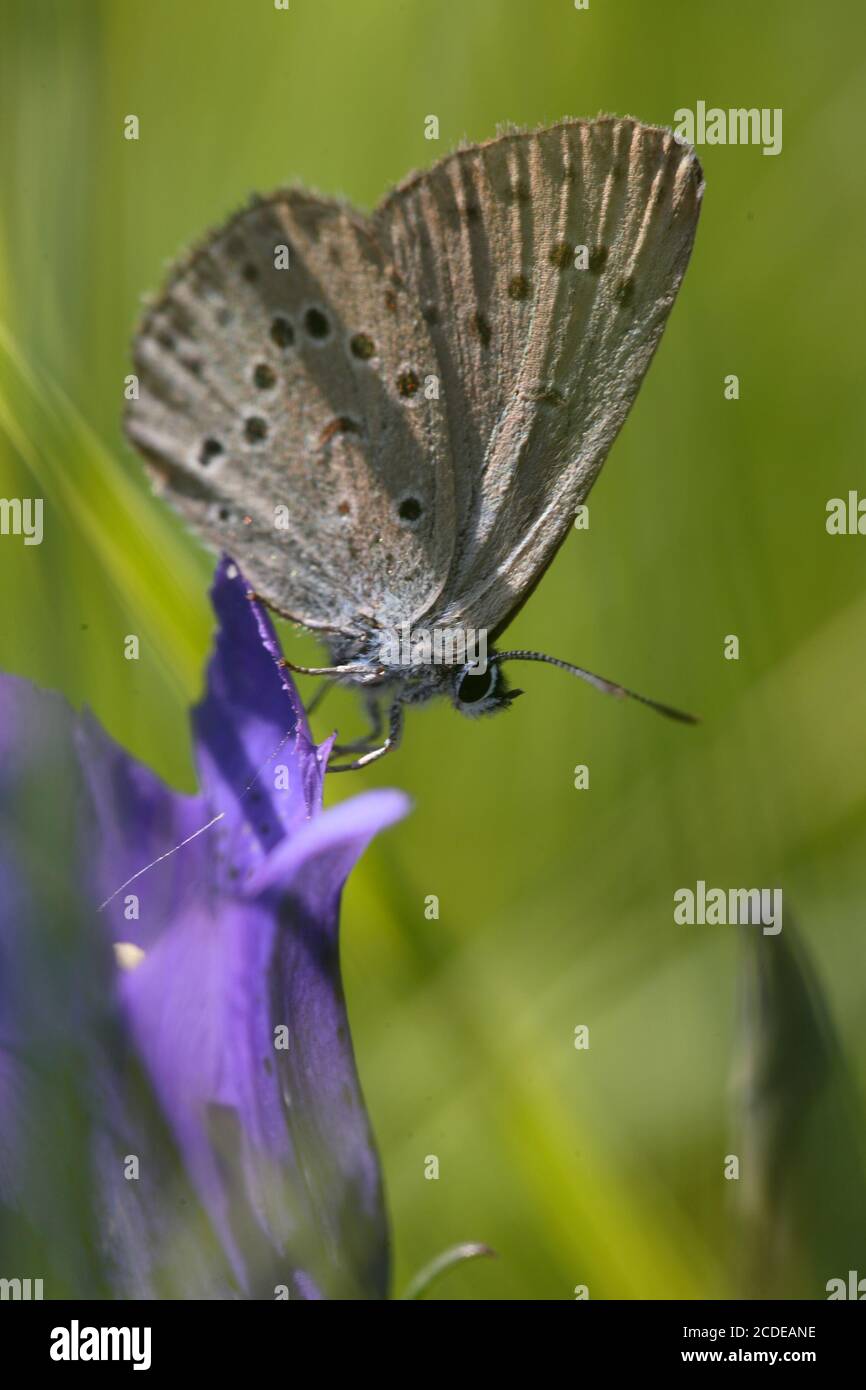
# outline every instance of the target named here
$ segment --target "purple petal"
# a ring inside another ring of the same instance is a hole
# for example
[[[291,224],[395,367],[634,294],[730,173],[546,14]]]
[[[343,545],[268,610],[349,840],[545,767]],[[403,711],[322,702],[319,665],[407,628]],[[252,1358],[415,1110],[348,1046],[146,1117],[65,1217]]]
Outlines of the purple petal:
[[[213,877],[214,840],[201,830],[211,818],[207,801],[200,795],[187,796],[171,790],[147,767],[133,759],[103,730],[91,713],[85,711],[75,732],[81,763],[89,788],[97,823],[90,856],[90,895],[112,940],[131,942],[147,950],[159,934],[205,894]]]
[[[344,879],[372,836],[405,812],[407,801],[396,793],[373,792],[319,815],[328,743],[316,750],[268,618],[233,564],[222,561],[213,588],[219,630],[205,697],[193,716],[204,791],[196,796],[177,795],[117,746],[90,716],[78,719],[63,701],[10,678],[0,680],[0,1018],[0,1195],[34,1198],[27,1215],[39,1224],[47,1192],[66,1190],[51,1164],[57,1148],[50,1060],[76,1046],[75,1093],[87,1118],[73,1162],[83,1182],[92,1165],[94,1179],[88,1200],[99,1213],[101,1266],[122,1296],[150,1296],[180,1287],[184,1296],[273,1295],[277,1283],[299,1298],[384,1296],[387,1285],[387,1236],[379,1169],[356,1074],[339,971],[338,908]],[[52,822],[44,850],[38,832],[16,843],[22,786],[38,788],[36,826]],[[142,947],[145,959],[130,973],[117,973],[109,947],[112,938]],[[131,1184],[122,1175],[123,1155],[141,1155],[142,1178]],[[70,922],[58,949],[44,925]],[[281,1028],[288,1028],[288,1051],[274,1043]],[[96,1219],[83,1201],[79,1221]]]
[[[319,809],[328,749],[318,750],[311,740],[303,708],[286,669],[278,665],[282,656],[269,617],[260,604],[250,599],[248,586],[236,565],[225,559],[219,565],[211,596],[220,623],[214,653],[209,664],[206,697],[192,714],[201,782],[211,815],[223,814],[217,837],[223,859],[224,884],[228,888],[249,873],[280,840]]]
[[[344,877],[373,834],[405,813],[406,799],[396,793],[375,792],[321,815],[297,833],[295,853],[261,871],[257,898],[211,916],[194,912],[175,927],[122,983],[132,1029],[191,1172],[247,1292],[282,1279],[299,1291],[301,1272],[329,1297],[385,1296],[387,1284],[386,1227],[379,1170],[355,1068],[339,972],[337,910]],[[288,1051],[275,1047],[275,1029],[288,1029]],[[245,1178],[241,1187],[225,1179],[240,1164]],[[233,1149],[234,1163],[226,1164],[223,1143]]]
[[[236,893],[264,855],[319,808],[329,743],[318,749],[311,741],[304,711],[287,671],[277,665],[281,653],[270,621],[260,604],[249,600],[247,583],[231,560],[223,559],[217,570],[212,593],[219,626],[204,699],[192,715],[204,794],[186,796],[169,789],[148,768],[133,759],[103,731],[95,719],[86,715],[75,733],[99,823],[99,837],[94,847],[92,892],[113,939],[147,948],[164,927],[215,890]]]

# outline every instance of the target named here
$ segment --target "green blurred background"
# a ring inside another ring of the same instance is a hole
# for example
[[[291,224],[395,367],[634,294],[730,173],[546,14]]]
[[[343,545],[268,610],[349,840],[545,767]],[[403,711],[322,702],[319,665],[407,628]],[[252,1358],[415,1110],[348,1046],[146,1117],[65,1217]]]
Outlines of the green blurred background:
[[[0,0],[0,494],[46,498],[44,544],[0,539],[0,665],[89,704],[113,735],[177,786],[194,785],[186,710],[198,693],[212,628],[206,594],[212,562],[150,493],[119,428],[129,343],[142,294],[158,287],[170,258],[256,191],[296,181],[369,207],[403,174],[508,121],[529,125],[606,110],[668,125],[681,105],[783,107],[784,147],[774,159],[754,147],[702,148],[707,191],[693,259],[659,354],[591,500],[589,532],[572,532],[550,572],[509,632],[509,644],[554,652],[704,715],[695,731],[609,701],[544,667],[520,670],[527,697],[502,719],[470,723],[444,706],[410,714],[404,748],[375,770],[327,783],[330,801],[371,785],[400,785],[414,797],[413,815],[374,846],[351,881],[344,905],[344,966],[358,1060],[386,1171],[399,1289],[419,1265],[452,1241],[486,1240],[500,1258],[454,1271],[435,1297],[569,1299],[579,1283],[595,1298],[822,1296],[826,1280],[866,1266],[860,1152],[866,1051],[864,937],[866,538],[826,535],[826,500],[865,485],[862,381],[864,10],[855,4],[592,0],[584,13],[567,0],[292,0],[286,13],[260,0]],[[673,892],[700,879],[717,886],[784,886],[783,935],[673,924]],[[318,734],[359,721],[348,694],[333,695],[316,718]],[[739,1185],[722,1176],[727,1153],[749,1160]],[[141,661],[123,660],[125,634],[140,634]],[[316,649],[289,631],[288,650],[301,661]],[[740,636],[740,661],[723,659],[725,634]],[[423,139],[426,115],[439,116],[440,143]],[[740,376],[740,401],[723,398],[726,374]],[[128,113],[141,121],[139,142],[122,139]],[[574,1050],[576,1025],[589,1025],[590,1050]],[[573,788],[578,763],[590,765],[590,789]],[[439,1157],[439,1181],[424,1180],[425,1156]],[[440,898],[439,920],[424,917],[429,894]],[[792,952],[795,913],[804,949]]]

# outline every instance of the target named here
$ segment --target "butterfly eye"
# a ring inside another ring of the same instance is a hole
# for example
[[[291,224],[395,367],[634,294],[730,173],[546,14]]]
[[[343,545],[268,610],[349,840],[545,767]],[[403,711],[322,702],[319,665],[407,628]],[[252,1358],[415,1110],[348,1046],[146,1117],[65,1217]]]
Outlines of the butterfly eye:
[[[491,695],[496,687],[498,673],[495,665],[491,665],[485,672],[479,673],[471,667],[466,668],[459,679],[456,690],[457,699],[462,704],[474,704],[485,699]]]

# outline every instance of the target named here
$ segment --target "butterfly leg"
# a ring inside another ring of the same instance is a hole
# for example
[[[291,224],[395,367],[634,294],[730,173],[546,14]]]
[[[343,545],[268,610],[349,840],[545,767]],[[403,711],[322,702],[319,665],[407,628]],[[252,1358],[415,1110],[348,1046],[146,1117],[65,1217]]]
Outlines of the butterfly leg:
[[[304,666],[294,663],[283,656],[276,661],[277,666],[282,669],[286,669],[298,674],[330,677],[353,676],[359,684],[370,684],[380,680],[385,673],[383,668],[372,667],[367,663],[348,663],[340,665],[317,667]]]
[[[375,696],[369,695],[366,702],[367,711],[370,722],[370,728],[365,736],[345,744],[334,744],[331,754],[338,755],[369,751],[377,745],[382,736],[384,725],[383,709],[380,701]]]
[[[306,708],[306,712],[309,717],[321,704],[323,700],[331,689],[333,689],[333,683],[324,678]]]
[[[344,772],[360,769],[377,760],[398,746],[401,737],[403,720],[401,701],[395,701],[391,706],[389,713],[389,732],[383,743],[367,752],[352,762],[338,766],[331,766],[327,767],[327,772]]]

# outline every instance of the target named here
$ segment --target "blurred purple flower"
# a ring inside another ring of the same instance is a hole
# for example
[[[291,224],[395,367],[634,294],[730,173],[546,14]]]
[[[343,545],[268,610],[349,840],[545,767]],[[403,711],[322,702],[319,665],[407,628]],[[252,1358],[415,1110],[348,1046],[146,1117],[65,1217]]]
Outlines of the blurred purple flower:
[[[0,1196],[18,1242],[57,1271],[45,1297],[235,1297],[380,1298],[388,1294],[388,1244],[380,1171],[356,1073],[339,970],[338,909],[346,876],[374,834],[406,813],[406,799],[394,791],[369,792],[322,812],[322,784],[330,744],[313,745],[300,699],[283,667],[273,627],[232,562],[222,561],[212,591],[219,627],[204,700],[192,714],[202,792],[190,797],[173,792],[111,740],[91,716],[76,716],[61,699],[10,676],[0,679],[0,1133]],[[57,1189],[76,1192],[76,1212],[62,1207]]]

